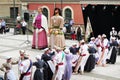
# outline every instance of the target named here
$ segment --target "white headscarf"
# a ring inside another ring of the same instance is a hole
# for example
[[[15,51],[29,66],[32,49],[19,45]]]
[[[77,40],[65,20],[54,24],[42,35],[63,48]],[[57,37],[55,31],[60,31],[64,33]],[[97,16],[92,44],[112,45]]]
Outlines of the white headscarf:
[[[39,60],[41,59],[41,56],[39,55],[38,54],[35,58]]]

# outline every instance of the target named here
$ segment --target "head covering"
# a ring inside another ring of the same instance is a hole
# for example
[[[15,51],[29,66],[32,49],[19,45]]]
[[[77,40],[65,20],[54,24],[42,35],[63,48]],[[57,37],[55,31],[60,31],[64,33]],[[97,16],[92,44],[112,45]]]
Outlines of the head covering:
[[[67,47],[64,51],[66,53],[70,53],[70,51]]]
[[[53,47],[57,50],[62,50],[62,48],[57,46],[55,46]]]
[[[95,38],[96,37],[91,37],[91,40],[94,40]]]
[[[28,53],[24,53],[24,57],[29,58],[29,54]]]
[[[61,48],[59,47],[55,48],[58,50],[61,50]]]
[[[21,53],[25,53],[25,50],[20,50]]]
[[[44,51],[48,51],[49,49],[50,48],[45,48]]]
[[[41,58],[40,54],[39,56],[38,54],[35,58],[40,60]]]
[[[82,40],[81,39],[80,43],[84,43],[86,41]]]
[[[9,56],[8,56],[7,55],[6,60],[9,60],[13,58]]]
[[[107,35],[103,34],[102,37],[105,38],[106,36]]]
[[[20,56],[24,56],[25,50],[20,50],[19,53],[20,51]]]
[[[101,38],[101,35],[98,35],[98,38]]]

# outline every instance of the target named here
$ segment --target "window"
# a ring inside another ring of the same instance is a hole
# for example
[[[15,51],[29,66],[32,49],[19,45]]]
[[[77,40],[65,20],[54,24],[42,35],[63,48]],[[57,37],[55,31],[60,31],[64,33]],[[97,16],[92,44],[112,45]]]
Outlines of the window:
[[[15,17],[16,19],[18,12],[18,7],[15,7],[15,13],[14,11],[14,7],[10,7],[10,18],[14,18]]]
[[[68,8],[66,8],[65,11],[65,20],[68,20],[68,22],[71,18],[72,20],[72,13],[70,9]]]
[[[43,8],[43,13],[47,18],[48,20],[48,10],[45,8]]]

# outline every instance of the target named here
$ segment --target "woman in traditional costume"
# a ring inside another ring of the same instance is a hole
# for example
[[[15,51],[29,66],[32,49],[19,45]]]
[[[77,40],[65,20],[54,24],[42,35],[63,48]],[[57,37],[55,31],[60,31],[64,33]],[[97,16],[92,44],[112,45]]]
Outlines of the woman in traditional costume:
[[[51,48],[52,50],[54,46],[57,46],[63,48],[65,47],[65,39],[63,31],[64,20],[63,17],[62,17],[60,12],[62,11],[58,8],[55,8],[54,13],[54,14],[51,18],[51,23],[49,31],[50,35],[50,42],[49,43],[51,44],[49,44]]]
[[[41,56],[39,55],[37,55],[36,58],[37,61],[33,63],[33,66],[36,66],[36,69],[34,73],[33,80],[44,80],[44,72],[43,72],[45,68],[46,70],[47,64],[43,61],[45,60],[41,60]]]
[[[113,38],[112,36],[110,44],[110,50],[108,56],[107,63],[114,64],[116,63],[117,53],[118,42],[117,41],[114,36]]]
[[[47,19],[42,13],[42,8],[40,7],[38,7],[38,12],[34,18],[33,21],[33,25],[35,29],[33,34],[33,38],[32,47],[34,49],[38,48],[39,49],[43,49],[47,47],[48,47],[47,37],[47,33],[48,29]]]
[[[70,80],[72,75],[72,63],[73,55],[74,54],[70,53],[70,50],[66,48],[64,52],[65,52],[65,58],[66,62],[65,66],[64,79],[62,80]]]

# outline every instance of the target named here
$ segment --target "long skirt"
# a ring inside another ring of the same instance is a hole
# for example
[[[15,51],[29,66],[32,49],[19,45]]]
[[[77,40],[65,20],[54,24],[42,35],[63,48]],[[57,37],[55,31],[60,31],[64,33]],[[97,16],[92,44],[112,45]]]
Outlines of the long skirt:
[[[56,35],[52,34],[50,36],[50,40],[49,44],[52,49],[53,49],[54,46],[59,46],[57,47],[64,48],[65,46],[65,39],[64,35],[58,35],[60,34]]]
[[[88,72],[92,71],[93,68],[94,70],[95,66],[95,56],[94,55],[90,55],[88,58],[88,59],[85,65],[84,71]]]
[[[33,80],[44,80],[44,76],[43,71],[39,70],[41,69],[36,69],[36,70],[34,74]]]
[[[47,36],[45,30],[43,30],[40,32],[36,32],[36,29],[33,34],[33,37],[32,48],[44,49],[44,48],[48,47]]]
[[[72,65],[68,64],[66,64],[65,69],[64,76],[64,80],[70,80],[72,73]]]
[[[115,64],[117,55],[117,51],[115,47],[113,47],[112,52],[110,58],[110,62],[111,64]]]

